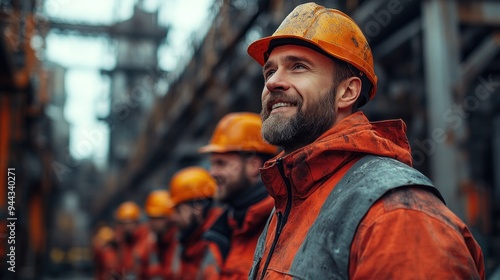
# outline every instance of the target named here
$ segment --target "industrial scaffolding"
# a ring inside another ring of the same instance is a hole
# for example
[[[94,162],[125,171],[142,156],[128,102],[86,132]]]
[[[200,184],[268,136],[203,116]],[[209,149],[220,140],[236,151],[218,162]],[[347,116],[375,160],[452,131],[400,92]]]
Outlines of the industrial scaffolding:
[[[406,122],[415,167],[430,177],[442,193],[449,207],[469,225],[484,251],[488,276],[500,266],[500,19],[500,3],[494,1],[398,0],[350,0],[346,1],[324,0],[316,3],[344,11],[356,21],[365,33],[372,48],[379,85],[375,99],[362,109],[371,121],[400,117]],[[89,191],[91,184],[100,184],[98,195],[93,196],[90,212],[94,223],[111,218],[114,209],[124,200],[134,200],[141,204],[153,186],[167,187],[171,176],[181,168],[192,165],[208,166],[207,160],[196,151],[208,142],[217,121],[227,113],[237,111],[260,112],[260,95],[263,84],[260,67],[246,54],[246,47],[255,39],[272,34],[287,14],[297,5],[306,1],[262,0],[225,0],[214,2],[213,14],[205,36],[185,48],[193,48],[193,55],[190,60],[171,73],[160,72],[155,63],[133,67],[126,63],[101,73],[113,77],[124,75],[129,82],[121,85],[129,90],[115,90],[114,97],[119,98],[120,92],[131,93],[136,84],[133,80],[145,78],[157,82],[158,76],[168,75],[168,91],[147,102],[148,106],[137,105],[134,112],[124,117],[118,103],[111,102],[110,114],[100,119],[115,127],[111,130],[110,147],[126,147],[126,155],[115,149],[109,153],[109,172],[79,188],[81,192]],[[35,211],[49,208],[66,184],[79,184],[87,174],[76,171],[73,179],[62,183],[54,173],[52,164],[67,156],[60,148],[69,146],[66,133],[51,133],[48,138],[39,137],[66,125],[64,121],[46,114],[47,105],[65,102],[53,97],[62,89],[44,83],[65,72],[55,64],[48,69],[40,67],[29,41],[37,29],[41,34],[47,30],[72,30],[91,36],[115,36],[138,43],[152,39],[156,45],[167,33],[167,29],[159,28],[149,32],[139,33],[126,23],[113,26],[89,26],[60,22],[42,22],[33,17],[34,8],[42,1],[0,1],[0,102],[0,146],[2,171],[12,165],[22,166],[21,172],[30,174],[28,179],[19,183],[22,187],[17,204],[24,209],[25,224],[20,227],[19,237],[27,242],[19,259],[26,266],[36,267],[35,271],[41,271],[51,248],[44,247],[49,237],[41,225],[53,226],[54,211]],[[0,195],[0,205],[4,212],[7,197]],[[100,176],[89,167],[90,173]]]

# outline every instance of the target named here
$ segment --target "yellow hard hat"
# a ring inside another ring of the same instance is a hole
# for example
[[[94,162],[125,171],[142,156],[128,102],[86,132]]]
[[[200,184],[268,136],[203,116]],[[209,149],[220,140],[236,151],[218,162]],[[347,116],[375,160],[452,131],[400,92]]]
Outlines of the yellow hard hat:
[[[169,192],[165,190],[156,190],[151,192],[148,196],[146,200],[145,207],[145,211],[148,216],[153,217],[163,217],[171,215],[173,212],[174,205]]]
[[[221,119],[217,125],[214,131],[209,145],[204,146],[199,149],[199,153],[219,153],[243,151],[246,152],[255,152],[267,154],[276,154],[278,151],[277,147],[264,142],[261,132],[262,122],[260,117],[257,113],[243,112],[233,113],[228,114]]]
[[[368,94],[369,99],[372,99],[375,94],[377,86],[377,77],[374,71],[374,66],[372,52],[367,40],[359,27],[350,17],[338,10],[334,9],[329,9],[312,2],[297,6],[284,20],[272,35],[253,42],[248,48],[248,54],[257,61],[260,65],[264,65],[268,58],[273,47],[286,44],[297,44],[306,46],[316,48],[336,58],[349,63],[361,71],[360,76],[365,75],[372,85],[371,89]]]
[[[171,197],[175,205],[192,200],[212,198],[215,194],[216,190],[216,183],[215,181],[208,171],[200,167],[188,167],[178,171],[172,178],[170,182],[170,189]]]
[[[127,221],[135,221],[139,220],[141,211],[138,205],[135,203],[131,201],[126,201],[119,206],[115,213],[115,219],[122,222]]]

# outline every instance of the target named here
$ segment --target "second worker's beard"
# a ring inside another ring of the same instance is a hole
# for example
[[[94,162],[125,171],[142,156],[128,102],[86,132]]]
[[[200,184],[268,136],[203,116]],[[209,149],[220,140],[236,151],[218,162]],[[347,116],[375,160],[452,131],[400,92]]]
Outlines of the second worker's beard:
[[[234,204],[233,203],[235,199],[237,199],[238,195],[242,192],[249,186],[251,185],[251,183],[249,179],[244,175],[244,171],[240,169],[239,175],[236,181],[228,182],[226,180],[226,185],[224,186],[226,190],[223,195],[218,196],[218,201],[222,203]]]

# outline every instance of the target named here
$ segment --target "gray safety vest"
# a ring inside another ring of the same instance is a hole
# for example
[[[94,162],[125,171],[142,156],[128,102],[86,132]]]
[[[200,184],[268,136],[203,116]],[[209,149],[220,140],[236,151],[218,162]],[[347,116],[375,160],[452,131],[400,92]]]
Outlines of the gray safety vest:
[[[322,207],[316,220],[309,230],[295,257],[288,273],[298,279],[348,279],[348,266],[351,244],[360,222],[374,203],[389,191],[400,187],[411,186],[417,186],[428,189],[444,202],[443,198],[425,175],[403,163],[393,159],[379,156],[367,155],[353,165],[331,192]],[[270,218],[260,237],[255,252],[254,263],[248,279],[258,279],[257,270],[264,251],[264,245],[270,220]],[[323,259],[322,256],[329,256]]]

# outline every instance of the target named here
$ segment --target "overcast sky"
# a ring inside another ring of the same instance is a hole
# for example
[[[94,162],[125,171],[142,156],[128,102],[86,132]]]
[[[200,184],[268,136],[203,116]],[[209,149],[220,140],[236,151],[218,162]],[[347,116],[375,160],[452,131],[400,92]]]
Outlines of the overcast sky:
[[[115,62],[114,55],[107,39],[95,37],[84,37],[73,35],[49,33],[46,39],[45,59],[60,64],[68,69],[66,79],[66,86],[67,100],[65,110],[65,117],[70,122],[71,128],[70,150],[73,156],[79,159],[91,157],[100,166],[105,165],[108,149],[109,133],[107,127],[96,119],[99,116],[105,116],[109,109],[106,97],[109,89],[109,81],[104,77],[100,75],[100,69],[112,69]],[[159,64],[162,69],[173,71],[178,64],[179,60],[186,57],[186,47],[194,32],[199,32],[200,27],[205,26],[213,0],[146,0],[142,2],[148,11],[160,7],[159,20],[161,24],[170,25],[169,36],[169,44],[161,48],[159,55]],[[110,24],[114,22],[125,20],[131,17],[134,4],[138,1],[130,0],[46,0],[44,4],[44,15],[70,22],[82,22],[92,24]]]

